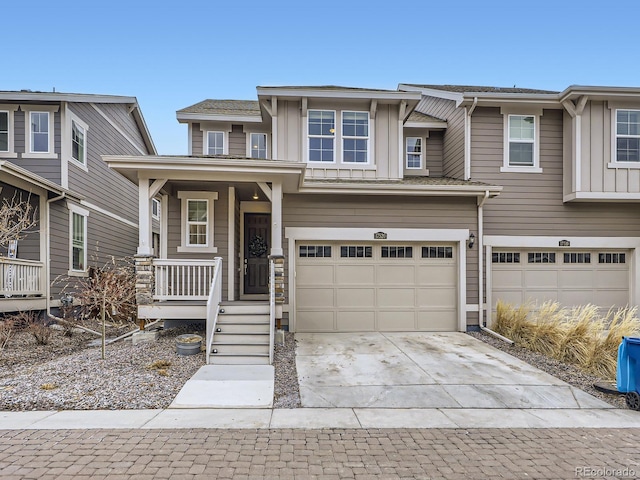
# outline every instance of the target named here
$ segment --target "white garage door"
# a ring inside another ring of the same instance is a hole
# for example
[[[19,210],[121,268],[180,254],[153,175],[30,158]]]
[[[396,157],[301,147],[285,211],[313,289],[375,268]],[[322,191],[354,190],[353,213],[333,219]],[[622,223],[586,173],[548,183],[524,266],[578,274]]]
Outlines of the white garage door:
[[[492,253],[492,301],[494,311],[498,300],[517,305],[530,301],[541,303],[548,300],[557,301],[564,306],[584,305],[590,303],[606,309],[612,306],[626,306],[629,301],[629,271],[630,251],[580,250],[570,250],[494,249]]]
[[[406,243],[380,244],[333,242],[301,242],[296,245],[296,332],[411,331],[457,331],[457,286],[456,247],[452,244]]]

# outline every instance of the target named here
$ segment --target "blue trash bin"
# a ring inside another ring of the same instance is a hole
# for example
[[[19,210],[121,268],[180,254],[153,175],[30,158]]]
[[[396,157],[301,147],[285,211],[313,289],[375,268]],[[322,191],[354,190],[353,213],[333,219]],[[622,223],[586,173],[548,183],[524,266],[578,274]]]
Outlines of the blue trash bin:
[[[618,349],[617,374],[617,385],[618,391],[622,393],[637,392],[640,385],[640,338],[630,337],[624,337]]]

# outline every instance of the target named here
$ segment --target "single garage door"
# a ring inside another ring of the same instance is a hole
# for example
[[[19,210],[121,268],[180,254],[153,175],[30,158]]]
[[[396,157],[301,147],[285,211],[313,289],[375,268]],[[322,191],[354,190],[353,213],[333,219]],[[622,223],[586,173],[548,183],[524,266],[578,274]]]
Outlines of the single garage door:
[[[301,242],[296,245],[296,331],[301,332],[424,331],[457,331],[457,256],[455,244],[404,243],[382,244],[378,243],[314,242]]]
[[[589,303],[607,309],[613,306],[626,306],[629,301],[629,270],[630,252],[625,250],[619,251],[591,250],[570,251],[565,250],[495,249],[492,253],[492,301],[494,311],[498,300],[517,305],[530,301],[541,303],[545,301],[557,301],[564,306],[584,305]]]

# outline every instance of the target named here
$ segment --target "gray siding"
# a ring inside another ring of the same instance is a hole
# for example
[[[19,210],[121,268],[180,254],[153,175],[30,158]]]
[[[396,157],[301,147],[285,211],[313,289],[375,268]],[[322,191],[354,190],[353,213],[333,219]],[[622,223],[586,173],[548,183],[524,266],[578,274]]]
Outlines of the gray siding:
[[[141,155],[137,149],[89,104],[70,104],[69,109],[89,126],[87,134],[87,164],[88,172],[83,169],[73,160],[69,159],[69,189],[80,194],[89,202],[133,222],[137,223],[138,213],[137,205],[138,201],[138,190],[135,185],[113,170],[109,169],[100,156],[106,154],[114,154]],[[128,116],[132,129],[135,124],[133,117]],[[126,109],[126,105],[120,105],[122,109]],[[109,111],[117,112],[118,108]]]
[[[95,104],[99,109],[109,116],[109,117],[134,143],[137,147],[144,151],[147,150],[140,130],[132,114],[128,113],[130,105],[122,104]]]
[[[285,227],[381,228],[418,228],[431,229],[444,228],[477,230],[477,211],[475,198],[415,198],[352,196],[284,195],[283,214],[283,223]],[[477,248],[467,250],[467,303],[477,303],[478,289]]]
[[[35,227],[24,233],[24,238],[18,241],[17,259],[32,260],[37,261],[41,260],[40,255],[40,247],[39,220],[40,216],[39,205],[39,196],[14,187],[4,182],[0,182],[0,186],[2,190],[0,198],[0,204],[4,204],[4,202],[11,202],[14,200],[18,202],[29,202],[34,212],[34,219],[37,223]],[[6,245],[0,245],[0,255],[7,256],[8,244]]]
[[[431,131],[429,136],[426,140],[425,153],[426,157],[426,167],[429,171],[429,176],[434,177],[443,177],[443,162],[444,132],[438,131]]]
[[[203,133],[199,123],[193,123],[191,131],[192,149],[192,155],[203,155]]]
[[[51,204],[50,209],[50,281],[52,282],[51,293],[53,299],[57,300],[62,289],[65,284],[64,278],[67,274],[69,269],[69,211],[64,201],[59,201]],[[92,222],[90,218],[88,225]]]
[[[504,186],[503,192],[497,198],[487,201],[484,208],[485,235],[514,235],[518,236],[535,235],[570,236],[640,236],[640,209],[634,204],[563,203],[563,113],[559,110],[545,110],[540,120],[540,163],[543,173],[501,173],[500,168],[503,164],[503,119],[498,108],[477,108],[473,115],[472,128],[472,179]]]
[[[456,101],[424,96],[416,108],[417,111],[425,113],[447,121],[447,129],[444,136],[443,147],[443,167],[442,172],[444,177],[464,178],[464,151],[465,147],[464,126],[464,109],[456,108],[455,102]]]
[[[228,136],[229,140],[229,154],[238,156],[243,157],[247,157],[246,135],[243,131],[242,125],[232,125],[232,129]]]

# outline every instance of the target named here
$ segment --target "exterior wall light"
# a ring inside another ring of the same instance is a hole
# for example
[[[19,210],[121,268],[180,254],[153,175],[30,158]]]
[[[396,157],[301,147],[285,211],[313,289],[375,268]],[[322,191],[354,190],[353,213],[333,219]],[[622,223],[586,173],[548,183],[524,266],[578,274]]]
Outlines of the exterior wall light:
[[[469,236],[468,243],[468,248],[472,249],[475,243],[475,236],[472,232]]]

